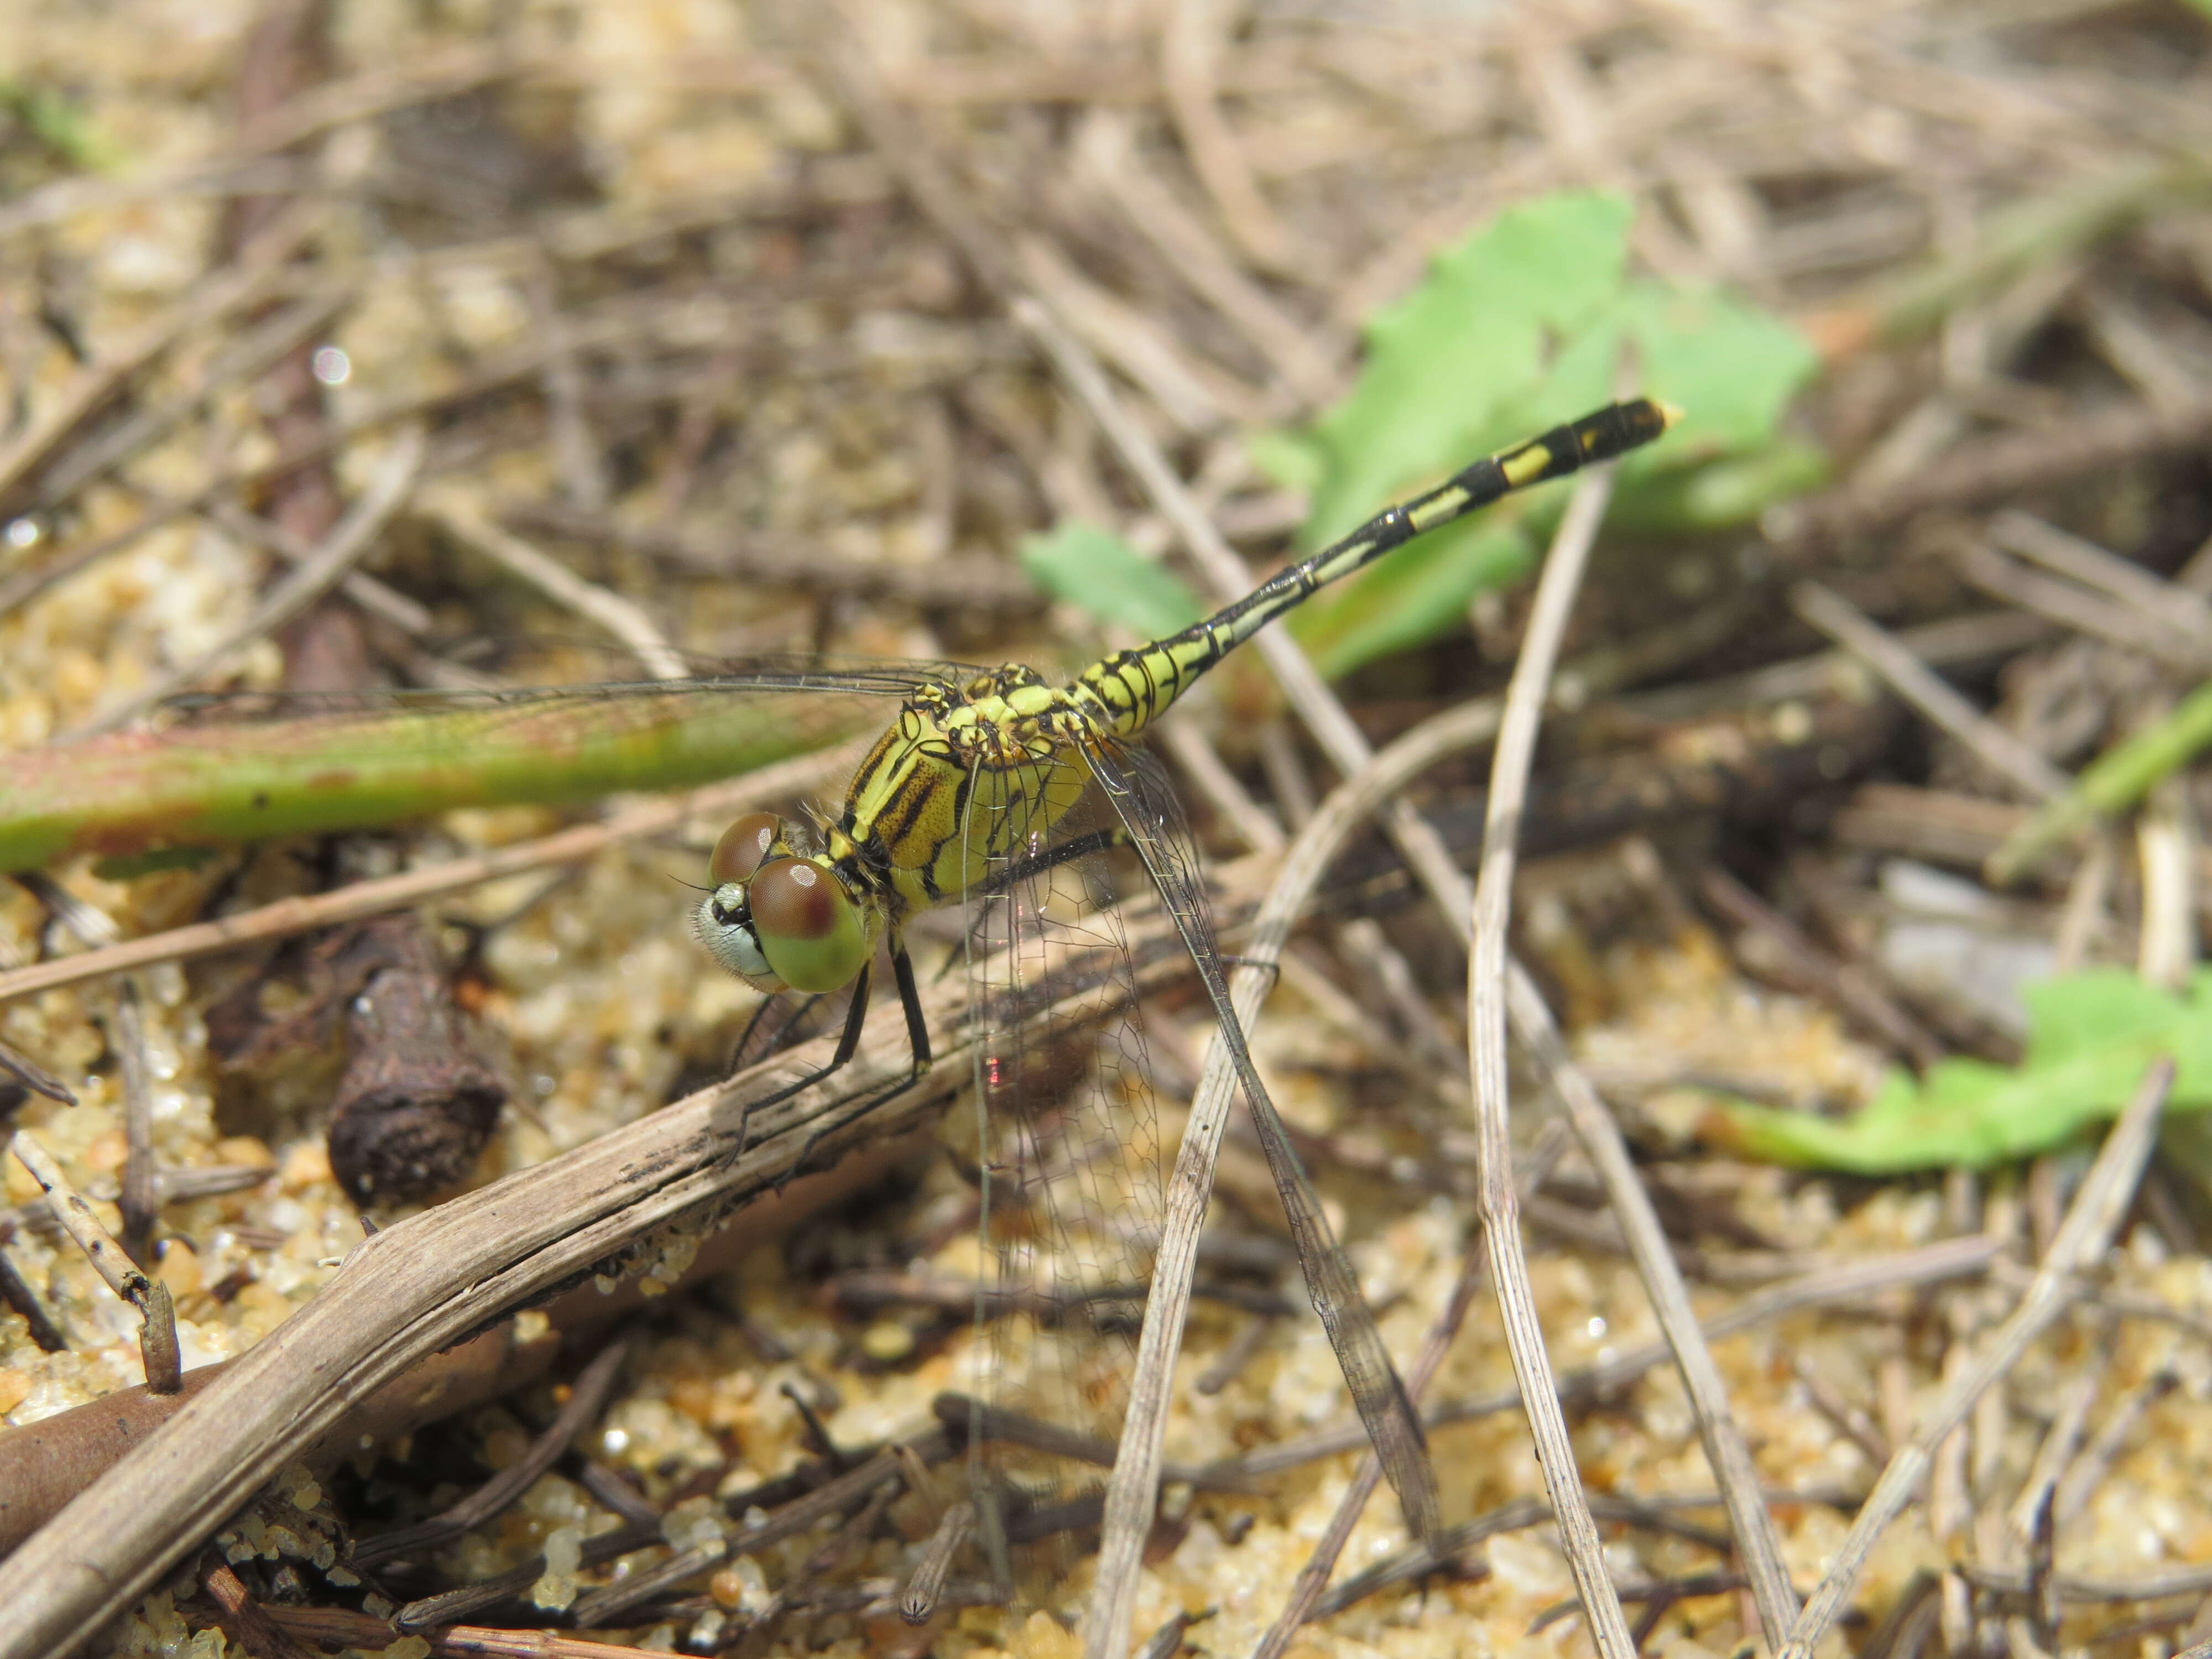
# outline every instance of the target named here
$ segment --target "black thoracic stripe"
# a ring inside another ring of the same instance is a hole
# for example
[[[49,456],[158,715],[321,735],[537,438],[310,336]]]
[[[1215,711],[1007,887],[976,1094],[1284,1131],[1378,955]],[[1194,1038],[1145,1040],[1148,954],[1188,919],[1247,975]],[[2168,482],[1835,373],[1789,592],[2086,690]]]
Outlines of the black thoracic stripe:
[[[981,769],[981,762],[975,762],[960,775],[955,792],[950,835],[934,849],[931,862],[933,869],[936,854],[941,854],[943,847],[951,837],[965,837],[968,834],[972,798],[975,780]]]
[[[918,763],[909,769],[884,814],[879,816],[875,830],[878,838],[888,847],[900,847],[910,835],[935,790],[937,780],[927,774],[924,768]],[[896,823],[896,829],[886,833],[885,818]]]

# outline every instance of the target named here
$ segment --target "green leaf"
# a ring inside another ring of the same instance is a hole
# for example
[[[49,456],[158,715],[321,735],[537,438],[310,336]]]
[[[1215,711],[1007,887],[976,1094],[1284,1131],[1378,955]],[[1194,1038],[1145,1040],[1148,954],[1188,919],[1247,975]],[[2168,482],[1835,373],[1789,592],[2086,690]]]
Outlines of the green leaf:
[[[1850,1119],[1830,1118],[1732,1102],[1717,1108],[1705,1127],[1712,1138],[1742,1153],[1780,1163],[1874,1176],[1947,1167],[1981,1167],[2045,1152],[2119,1111],[2154,1058],[2171,1054],[2178,1068],[2168,1112],[2212,1107],[2212,971],[2200,971],[2179,997],[2117,969],[2094,969],[2032,985],[2025,993],[2032,1032],[2020,1066],[2010,1069],[1967,1059],[1941,1061],[1919,1083],[1903,1072],[1889,1075],[1874,1102]]]
[[[1490,226],[1435,259],[1427,280],[1407,297],[1377,314],[1366,327],[1367,360],[1352,393],[1315,423],[1314,434],[1329,459],[1324,479],[1316,493],[1307,532],[1315,546],[1336,538],[1412,485],[1437,477],[1508,441],[1507,411],[1525,403],[1541,377],[1547,342],[1583,322],[1620,287],[1631,205],[1617,195],[1559,193],[1502,214]]]
[[[1148,640],[1176,632],[1205,615],[1193,593],[1172,572],[1145,558],[1120,538],[1100,527],[1079,520],[1062,522],[1048,533],[1024,538],[1020,552],[1021,562],[1042,589],[1105,623],[1120,625]]]
[[[1354,391],[1304,434],[1270,434],[1254,446],[1255,459],[1277,479],[1294,485],[1317,476],[1304,544],[1324,545],[1386,505],[1483,455],[1604,404],[1626,360],[1635,365],[1640,390],[1681,406],[1686,416],[1665,440],[1622,461],[1613,513],[1617,525],[1660,532],[1737,525],[1821,480],[1826,463],[1817,450],[1777,430],[1791,398],[1819,370],[1813,345],[1790,325],[1717,290],[1674,288],[1626,277],[1628,204],[1614,196],[1577,192],[1559,194],[1507,212],[1436,261],[1425,284],[1370,325],[1368,357]],[[1477,593],[1519,578],[1556,522],[1569,487],[1565,481],[1508,500],[1385,561],[1304,606],[1289,626],[1332,676],[1457,629]]]
[[[89,171],[112,171],[125,160],[122,150],[94,125],[87,112],[54,88],[0,78],[0,107],[60,159],[78,168]]]
[[[1258,471],[1282,489],[1299,491],[1310,496],[1320,488],[1328,465],[1328,453],[1322,446],[1310,436],[1279,428],[1263,428],[1246,434],[1243,441],[1248,458]]]

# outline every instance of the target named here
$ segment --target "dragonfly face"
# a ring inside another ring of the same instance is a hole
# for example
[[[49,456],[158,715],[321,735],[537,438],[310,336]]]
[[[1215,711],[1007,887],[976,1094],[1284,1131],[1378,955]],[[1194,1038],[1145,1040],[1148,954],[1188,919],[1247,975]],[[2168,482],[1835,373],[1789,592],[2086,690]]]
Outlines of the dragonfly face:
[[[831,992],[854,981],[866,963],[874,944],[864,903],[854,896],[828,860],[794,852],[788,825],[779,815],[758,811],[740,817],[720,837],[708,864],[714,888],[695,916],[695,930],[702,945],[721,966],[765,993],[787,988],[808,994]]]

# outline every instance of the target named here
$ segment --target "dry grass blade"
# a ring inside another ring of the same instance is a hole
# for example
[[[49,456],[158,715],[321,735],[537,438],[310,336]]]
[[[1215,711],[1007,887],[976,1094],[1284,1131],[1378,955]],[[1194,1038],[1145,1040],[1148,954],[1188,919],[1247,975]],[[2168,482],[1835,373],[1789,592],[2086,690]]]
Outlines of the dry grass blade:
[[[137,1309],[143,1321],[140,1341],[147,1388],[155,1394],[174,1394],[179,1388],[180,1358],[170,1291],[140,1271],[120,1244],[106,1231],[83,1197],[68,1180],[58,1162],[26,1131],[17,1131],[9,1149],[43,1190],[55,1218],[116,1296]]]
[[[564,566],[494,522],[451,489],[431,493],[422,505],[428,516],[456,538],[565,608],[599,625],[632,651],[650,676],[665,680],[682,679],[694,671],[668,642],[642,608],[624,597],[580,578]]]
[[[1897,1451],[1778,1652],[1778,1659],[1807,1659],[1842,1613],[1877,1539],[1903,1510],[1926,1477],[1938,1445],[1963,1422],[1978,1395],[2012,1367],[2039,1334],[2073,1298],[2068,1279],[2102,1255],[2127,1212],[2155,1138],[2160,1114],[2175,1073],[2172,1060],[2154,1061],[2123,1115],[2116,1121],[2037,1273],[2013,1313],[1923,1416],[1911,1442]]]
[[[1508,995],[1514,1032],[1556,1093],[1605,1189],[1684,1381],[1708,1462],[1713,1470],[1765,1630],[1786,1630],[1799,1605],[1748,1448],[1729,1408],[1726,1388],[1702,1334],[1677,1261],[1632,1161],[1618,1125],[1583,1072],[1570,1061],[1562,1037],[1537,987],[1517,962],[1509,967]]]
[[[2071,781],[2043,756],[1983,715],[1890,634],[1833,592],[1816,582],[1804,582],[1793,590],[1792,603],[1801,617],[1870,665],[1911,706],[1967,749],[1996,775],[2033,800],[2045,799],[2065,793]]]
[[[1511,1358],[1559,1529],[1589,1629],[1601,1659],[1632,1659],[1636,1650],[1586,1499],[1552,1374],[1520,1234],[1518,1197],[1512,1182],[1505,1039],[1507,1018],[1507,933],[1519,816],[1548,684],[1576,593],[1610,492],[1612,469],[1607,466],[1581,479],[1547,556],[1505,701],[1492,764],[1483,849],[1471,912],[1472,944],[1468,966],[1468,1054],[1479,1148],[1477,1212]]]
[[[607,1345],[578,1376],[554,1422],[538,1436],[527,1453],[451,1508],[422,1522],[375,1537],[356,1547],[350,1559],[358,1569],[434,1545],[474,1527],[501,1512],[558,1459],[581,1431],[595,1419],[617,1382],[629,1345],[618,1340]]]

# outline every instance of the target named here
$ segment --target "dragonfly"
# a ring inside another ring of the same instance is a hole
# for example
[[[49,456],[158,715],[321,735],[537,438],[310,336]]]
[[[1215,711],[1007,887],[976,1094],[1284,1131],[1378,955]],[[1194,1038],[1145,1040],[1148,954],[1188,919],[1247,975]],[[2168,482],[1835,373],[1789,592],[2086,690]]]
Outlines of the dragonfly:
[[[73,852],[118,853],[372,823],[480,800],[565,800],[619,787],[701,781],[819,743],[829,727],[799,714],[763,723],[762,698],[899,701],[836,805],[805,821],[769,811],[740,816],[715,841],[692,929],[713,961],[768,997],[845,995],[845,1020],[828,1061],[769,1099],[817,1084],[848,1065],[861,1042],[879,960],[888,961],[918,1079],[933,1061],[908,936],[923,915],[963,907],[979,1112],[975,1157],[996,1300],[1031,1305],[1027,1336],[1111,1433],[1111,1384],[1086,1355],[1084,1326],[1121,1322],[1150,1276],[1146,1169],[1158,1152],[1128,1129],[1155,1121],[1139,1031],[1126,1016],[1072,1103],[1042,1108],[1047,1066],[1015,1014],[1024,981],[1056,933],[1110,927],[1112,892],[1097,870],[1133,854],[1194,966],[1276,1183],[1308,1293],[1411,1531],[1425,1537],[1438,1528],[1437,1487],[1421,1427],[1358,1283],[1253,1060],[1231,1003],[1191,836],[1166,774],[1142,743],[1146,732],[1237,647],[1318,592],[1422,535],[1522,489],[1620,456],[1662,435],[1676,411],[1640,398],[1617,403],[1474,462],[1178,633],[1109,655],[1058,684],[1030,667],[783,663],[690,681],[477,694],[457,708],[451,693],[423,694],[421,710],[331,715],[314,739],[256,741],[191,728],[92,741],[11,760],[0,774],[0,868],[19,868]],[[978,1481],[974,1511],[996,1577],[1024,1511],[1048,1511],[1066,1478],[1008,1456]],[[905,1085],[854,1102],[822,1134],[872,1109]],[[626,718],[578,722],[579,702],[603,710],[617,692]],[[1082,1200],[1052,1198],[1054,1180],[1085,1188]]]

